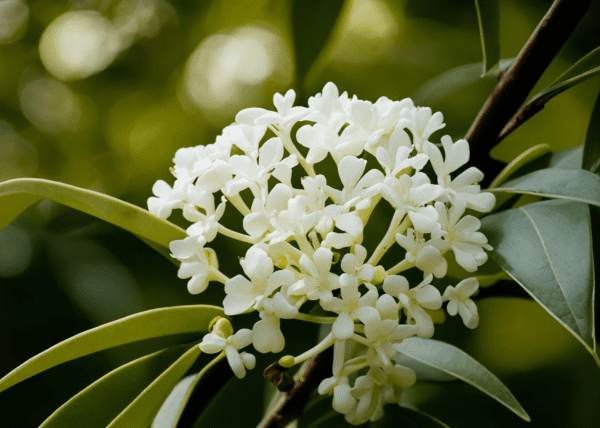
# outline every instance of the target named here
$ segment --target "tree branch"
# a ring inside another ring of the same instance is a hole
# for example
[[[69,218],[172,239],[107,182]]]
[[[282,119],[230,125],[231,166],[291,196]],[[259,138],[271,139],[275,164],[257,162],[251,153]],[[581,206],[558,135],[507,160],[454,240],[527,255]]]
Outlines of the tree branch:
[[[474,159],[489,159],[488,151],[497,144],[499,135],[525,100],[545,70],[569,37],[590,6],[590,0],[556,0],[550,8],[520,52],[512,66],[502,75],[496,88],[488,98],[474,121],[465,138],[470,143],[471,153]],[[486,174],[490,179],[500,171],[499,165],[493,165],[498,171],[492,171],[486,166]],[[523,114],[519,118],[515,116],[515,123],[521,123],[531,116]],[[533,115],[543,107],[542,105],[538,110],[532,109],[526,113]]]
[[[333,361],[333,347],[330,347],[313,358],[308,365],[306,371],[301,375],[300,379],[296,380],[294,386],[287,392],[278,409],[265,421],[259,425],[259,428],[284,428],[294,419],[302,413],[313,392],[324,379],[332,375],[331,369]],[[271,379],[278,379],[282,377],[274,373],[272,368],[269,373],[265,372],[265,376]],[[285,369],[279,366],[281,370]]]

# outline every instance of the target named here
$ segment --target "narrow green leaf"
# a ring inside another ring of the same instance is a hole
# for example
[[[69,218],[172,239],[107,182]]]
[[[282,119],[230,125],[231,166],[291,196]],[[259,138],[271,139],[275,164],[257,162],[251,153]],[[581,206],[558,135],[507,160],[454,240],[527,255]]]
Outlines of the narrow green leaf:
[[[600,94],[595,103],[589,123],[584,146],[583,151],[582,168],[596,174],[600,172]]]
[[[125,344],[147,339],[179,334],[196,332],[200,333],[207,332],[210,321],[215,317],[224,315],[223,308],[207,305],[184,306],[161,308],[143,312],[126,317],[81,333],[66,340],[33,357],[15,369],[0,380],[0,392],[32,376],[64,362],[110,348]]]
[[[110,372],[77,394],[58,409],[42,424],[39,428],[105,428],[115,418],[157,377],[190,348],[190,344],[186,344],[162,350],[137,359]]]
[[[527,194],[537,196],[551,198],[557,198],[594,205],[600,207],[600,177],[588,171],[578,169],[556,168],[550,168],[532,172],[521,177],[505,182],[502,187],[488,190],[492,192]]]
[[[510,176],[513,178],[518,178],[534,171],[551,168],[581,169],[582,162],[583,146],[575,147],[545,154],[525,165],[521,167]]]
[[[487,74],[500,60],[499,25],[499,4],[498,0],[475,0],[475,5],[477,13],[481,43],[482,47],[483,59],[482,76]]]
[[[459,66],[451,69],[435,77],[424,84],[413,94],[412,98],[416,104],[423,105],[430,105],[441,101],[451,96],[455,93],[481,80],[481,75],[482,63],[478,62]],[[496,78],[500,73],[505,71],[514,62],[514,58],[500,60],[499,66],[490,71],[485,77]]]
[[[344,4],[344,0],[330,0],[326,1],[314,0],[293,0],[291,10],[292,28],[296,62],[297,82],[301,90],[307,75],[311,67],[324,47],[334,28]]]
[[[448,428],[450,427],[438,419],[430,415],[415,408],[411,408],[400,406],[390,405],[385,407],[385,415],[380,419],[370,423],[371,427],[376,428],[400,427],[405,428]]]
[[[150,425],[161,405],[175,386],[190,368],[201,353],[199,346],[194,345],[165,371],[158,377],[130,404],[106,427],[109,428],[126,428],[137,427],[144,428]]]
[[[542,99],[546,101],[568,89],[586,80],[595,76],[600,73],[600,46],[580,59],[568,69],[546,88],[533,97],[526,101],[526,104]]]
[[[416,337],[411,337],[398,344],[394,345],[398,352],[421,363],[432,367],[437,370],[444,372],[468,383],[496,400],[527,421],[531,420],[528,415],[505,385],[501,381],[478,362],[458,348],[447,343],[435,340]]]
[[[534,146],[526,150],[514,159],[507,165],[504,168],[492,182],[489,187],[489,189],[495,188],[501,184],[520,168],[546,154],[551,152],[551,147],[547,144],[543,143]]]
[[[458,380],[457,377],[428,364],[422,362],[401,353],[397,353],[395,361],[398,364],[413,369],[416,373],[418,381],[435,382],[446,382]]]
[[[531,204],[483,217],[481,231],[485,233],[493,249],[489,255],[544,308],[581,342],[600,364],[595,351],[593,270],[592,266],[589,210],[586,204],[556,199]]]
[[[171,241],[185,238],[187,236],[184,230],[169,222],[152,215],[146,210],[113,197],[100,193],[61,183],[40,179],[25,178],[10,180],[0,183],[0,230],[5,227],[28,207],[41,199],[49,199],[99,218],[167,248]]]
[[[181,380],[173,389],[162,405],[155,418],[152,424],[152,428],[176,428],[183,412],[191,396],[201,379],[220,361],[224,358],[224,354],[220,354],[204,367],[199,373],[190,375]]]

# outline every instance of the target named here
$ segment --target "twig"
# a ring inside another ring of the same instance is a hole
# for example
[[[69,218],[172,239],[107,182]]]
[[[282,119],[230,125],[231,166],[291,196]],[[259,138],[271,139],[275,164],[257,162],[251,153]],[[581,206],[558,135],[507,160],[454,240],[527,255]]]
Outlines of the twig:
[[[270,417],[260,424],[257,428],[285,428],[292,420],[300,415],[311,396],[322,380],[332,375],[331,370],[333,359],[333,348],[330,347],[313,358],[308,365],[306,370],[302,376],[295,383],[291,390],[287,391],[281,405]],[[268,378],[279,378],[279,376],[273,374],[272,369],[268,374]]]
[[[520,52],[512,66],[502,75],[496,88],[488,98],[483,106],[465,137],[470,144],[473,159],[489,159],[488,154],[489,150],[497,144],[499,135],[515,114],[543,73],[571,34],[590,6],[590,0],[556,0],[550,8]],[[521,123],[543,107],[539,107],[537,111],[533,108],[519,118],[515,117],[515,123]],[[495,171],[490,171],[486,166],[487,177],[493,177]]]

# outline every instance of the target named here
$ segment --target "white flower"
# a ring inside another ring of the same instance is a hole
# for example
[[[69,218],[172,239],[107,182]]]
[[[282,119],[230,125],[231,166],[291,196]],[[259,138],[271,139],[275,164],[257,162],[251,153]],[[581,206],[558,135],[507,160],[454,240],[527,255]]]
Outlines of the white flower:
[[[344,188],[340,191],[329,186],[326,187],[327,194],[334,200],[336,204],[343,205],[345,209],[349,209],[354,206],[358,209],[368,208],[371,204],[371,197],[380,191],[377,185],[382,183],[384,179],[383,174],[378,169],[373,169],[369,171],[363,176],[367,161],[363,159],[359,159],[353,156],[346,156],[338,163],[338,172]]]
[[[147,202],[149,211],[154,215],[163,219],[167,219],[171,214],[173,209],[178,208],[183,208],[186,198],[185,183],[176,180],[172,189],[164,180],[159,180],[152,186],[152,191],[155,197],[150,197]]]
[[[437,221],[438,214],[433,207],[427,204],[435,199],[443,192],[439,186],[430,184],[429,178],[423,173],[417,173],[413,176],[403,175],[399,178],[391,177],[387,177],[380,187],[382,196],[397,210],[402,210],[407,211],[415,229],[425,233],[430,233],[441,227]]]
[[[270,220],[278,217],[280,213],[286,209],[288,205],[288,201],[293,197],[293,192],[292,188],[282,183],[277,183],[273,188],[268,195],[265,203],[259,198],[254,199],[251,209],[252,212],[244,217],[243,224],[244,230],[251,236],[255,237],[262,236],[265,232],[273,230]]]
[[[431,274],[437,278],[441,278],[445,276],[447,272],[447,262],[440,251],[448,248],[447,242],[438,238],[429,240],[425,240],[422,233],[411,228],[407,228],[406,235],[396,234],[396,240],[398,244],[406,250],[405,258],[408,262],[415,263],[415,266],[424,272],[424,278]]]
[[[407,104],[402,102],[392,101],[385,97],[380,97],[374,105],[370,101],[354,100],[350,101],[350,117],[353,123],[350,126],[349,133],[353,133],[364,142],[365,147],[369,148],[377,143],[381,138],[385,134],[391,133],[398,121],[402,110]]]
[[[205,215],[193,208],[187,209],[191,205],[189,204],[184,207],[184,216],[187,220],[196,222],[185,230],[189,236],[203,236],[207,243],[215,239],[218,230],[219,222],[224,213],[226,206],[226,201],[225,197],[222,197],[222,203],[215,209],[214,204],[214,199],[213,194],[209,194],[203,191],[203,195],[207,195],[206,202],[202,201],[195,201],[194,198],[190,198],[194,205],[205,209]]]
[[[433,277],[431,274],[417,286],[409,290],[409,285],[404,277],[396,275],[390,275],[384,281],[383,286],[383,290],[388,294],[399,299],[399,306],[405,310],[409,323],[414,324],[417,328],[416,334],[421,337],[426,338],[432,337],[434,330],[433,322],[430,316],[424,309],[434,310],[439,309],[442,304],[442,298],[439,291],[430,283]]]
[[[169,246],[172,253],[171,256],[182,262],[178,271],[178,277],[183,279],[187,278],[191,278],[188,284],[188,291],[192,294],[197,294],[205,291],[211,278],[211,265],[206,254],[204,247],[205,239],[202,237],[188,237],[183,240],[172,241]]]
[[[428,107],[420,107],[412,109],[406,109],[405,114],[410,119],[401,119],[398,126],[406,128],[410,130],[413,136],[413,143],[415,148],[419,153],[423,151],[422,148],[424,143],[428,141],[429,137],[436,131],[445,127],[443,120],[443,116],[441,112],[437,112],[432,115],[432,110]]]
[[[492,193],[486,192],[480,193],[480,186],[475,184],[483,179],[483,173],[475,167],[471,167],[457,176],[453,181],[449,175],[466,163],[469,159],[469,148],[467,140],[459,140],[453,144],[451,137],[446,135],[441,138],[446,156],[444,161],[440,151],[433,143],[427,143],[423,145],[423,150],[429,157],[434,170],[437,176],[438,184],[444,188],[444,192],[439,199],[440,201],[458,203],[463,202],[467,204],[467,207],[482,212],[490,212],[495,203],[495,197]]]
[[[385,371],[377,369],[386,366],[390,367],[393,366],[391,360],[395,358],[396,352],[393,344],[399,342],[408,337],[418,334],[418,327],[414,325],[398,324],[397,320],[387,319],[383,319],[377,310],[370,306],[364,306],[357,309],[355,313],[364,325],[364,331],[366,338],[370,345],[366,355],[367,362],[371,368],[369,374],[380,386],[386,382]]]
[[[445,291],[443,297],[444,301],[449,301],[447,307],[447,312],[453,316],[459,313],[466,327],[473,329],[477,327],[479,322],[479,318],[476,304],[469,298],[478,290],[479,284],[477,278],[468,278],[458,283],[456,287],[448,286]]]
[[[249,125],[276,125],[282,132],[289,132],[295,123],[301,120],[309,113],[309,109],[302,107],[293,107],[296,96],[294,89],[289,89],[284,96],[276,92],[273,98],[273,102],[277,112],[274,112],[260,108],[250,108],[240,111],[236,116],[236,122]]]
[[[213,332],[205,335],[199,346],[202,352],[212,354],[225,351],[228,362],[234,373],[239,379],[245,377],[246,369],[252,370],[255,367],[256,359],[253,355],[246,352],[239,353],[238,351],[252,343],[252,332],[248,329],[242,329],[233,335],[233,329],[229,321],[224,318],[220,318],[213,326]]]
[[[304,119],[308,121],[313,121],[321,123],[326,123],[333,119],[340,116],[346,118],[349,112],[350,107],[350,103],[347,92],[345,92],[340,96],[337,86],[331,82],[328,82],[324,87],[322,93],[318,93],[314,97],[310,97],[308,101],[309,109],[311,113]]]
[[[317,123],[313,125],[305,125],[299,129],[296,135],[298,143],[310,149],[306,159],[307,163],[313,164],[323,161],[329,152],[337,164],[345,155],[358,156],[364,151],[364,142],[347,132],[346,129],[339,134],[340,130],[346,123],[344,118],[338,116],[325,124]]]
[[[228,196],[233,196],[245,189],[249,187],[256,198],[265,198],[268,187],[268,180],[272,175],[284,183],[289,184],[291,176],[291,169],[298,164],[295,154],[283,159],[284,149],[280,138],[274,137],[265,142],[259,151],[260,155],[258,159],[247,156],[235,155],[230,158],[229,163],[231,173],[235,175],[235,178],[226,184],[223,193]]]
[[[314,252],[312,259],[304,253],[299,260],[302,274],[306,276],[294,284],[289,288],[288,295],[305,295],[310,300],[321,300],[321,302],[331,300],[333,296],[332,291],[340,287],[338,275],[330,272],[333,258],[333,254],[330,249],[321,247]]]
[[[475,272],[477,268],[486,262],[488,258],[487,254],[483,249],[490,251],[494,248],[487,244],[487,239],[483,233],[477,231],[481,226],[480,220],[473,216],[469,215],[461,218],[465,210],[465,205],[453,205],[448,211],[444,203],[436,202],[435,207],[440,215],[439,220],[443,230],[448,232],[445,241],[453,251],[455,255],[457,263],[468,272]]]
[[[232,144],[233,144],[243,151],[244,151],[246,155],[254,159],[258,157],[259,144],[265,133],[267,128],[266,125],[258,126],[252,126],[241,124],[234,124],[223,129],[223,136]]]
[[[347,253],[343,258],[341,264],[342,270],[347,274],[354,276],[359,279],[367,282],[372,280],[375,273],[375,267],[369,264],[364,264],[367,257],[367,250],[361,245],[358,244],[353,247],[354,253]]]
[[[251,308],[258,309],[262,299],[269,296],[276,290],[285,284],[290,285],[295,279],[293,273],[287,270],[283,270],[275,272],[273,262],[262,249],[254,246],[247,251],[245,259],[240,262],[245,274],[251,279],[249,280],[240,274],[228,280],[225,284],[225,288],[226,296],[223,303],[226,315],[234,315],[243,313]]]
[[[288,200],[287,209],[282,211],[275,217],[271,218],[270,222],[274,229],[274,231],[268,234],[264,239],[274,244],[292,237],[297,240],[304,238],[309,231],[314,228],[319,220],[320,213],[307,212],[307,197],[299,195]]]
[[[339,314],[334,323],[332,329],[332,333],[337,340],[344,340],[350,338],[354,332],[354,319],[357,319],[356,311],[363,306],[374,306],[378,297],[378,293],[376,287],[368,283],[365,284],[369,290],[365,295],[361,295],[358,289],[359,285],[357,279],[347,274],[340,275],[340,284],[341,298],[335,297],[322,303],[323,308],[329,311],[335,312]]]

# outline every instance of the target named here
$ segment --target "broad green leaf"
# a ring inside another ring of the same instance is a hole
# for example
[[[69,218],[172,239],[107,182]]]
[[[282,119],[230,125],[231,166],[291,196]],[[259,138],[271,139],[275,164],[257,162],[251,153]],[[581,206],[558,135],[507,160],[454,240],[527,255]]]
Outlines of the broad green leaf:
[[[591,256],[591,237],[589,210],[586,204],[556,199],[531,204],[483,217],[481,231],[486,235],[493,249],[489,255],[544,308],[581,342],[600,364],[595,352],[593,271]]]
[[[495,188],[501,184],[520,168],[525,165],[537,159],[546,154],[551,152],[551,147],[547,144],[543,143],[532,147],[526,150],[514,159],[508,164],[504,168],[492,182],[489,187],[489,189]]]
[[[481,80],[481,76],[482,62],[463,65],[453,68],[435,77],[424,84],[416,91],[412,97],[415,102],[420,105],[430,105],[436,103],[445,99],[462,89]],[[494,78],[507,69],[514,62],[514,58],[500,60],[499,66],[492,70],[485,77],[490,77]]]
[[[410,357],[401,353],[397,353],[395,361],[398,364],[413,369],[416,373],[418,381],[435,382],[446,382],[459,380],[455,376],[430,365]]]
[[[600,95],[599,95],[594,106],[588,128],[585,142],[583,150],[582,168],[596,174],[600,172]]]
[[[498,0],[475,0],[475,5],[478,19],[480,38],[482,47],[483,59],[482,76],[487,74],[500,60],[499,25],[499,4]]]
[[[489,191],[495,193],[514,193],[531,195],[550,198],[557,198],[599,206],[600,208],[600,177],[588,171],[578,169],[556,168],[549,168],[532,172],[523,176],[504,183],[502,187],[491,189]]]
[[[398,344],[394,345],[398,352],[421,363],[448,374],[466,382],[493,398],[527,421],[531,420],[528,415],[505,385],[501,381],[478,362],[458,348],[444,342],[416,337],[411,337]]]
[[[344,0],[330,0],[326,1],[314,0],[293,0],[291,10],[292,27],[296,64],[297,79],[299,89],[302,89],[307,75],[311,67],[324,47],[334,28],[344,4]]]
[[[166,370],[159,376],[130,404],[106,427],[109,428],[117,428],[146,427],[150,425],[154,417],[162,404],[172,390],[194,363],[201,353],[199,346],[195,345],[178,359]]]
[[[384,417],[371,423],[370,426],[374,428],[403,427],[401,428],[448,428],[450,427],[438,419],[417,409],[393,405],[389,405],[384,408],[385,412]]]
[[[595,76],[600,73],[600,46],[580,59],[568,69],[553,82],[539,93],[524,103],[529,104],[541,99],[545,102],[564,91],[586,80]]]
[[[89,386],[73,397],[58,409],[42,424],[39,428],[78,428],[82,427],[93,428],[105,428],[116,417],[157,377],[190,348],[190,344],[185,344],[162,350],[152,354],[134,360],[110,372]]]
[[[167,248],[171,241],[185,238],[187,236],[184,230],[169,222],[153,215],[144,209],[104,194],[61,183],[40,179],[25,178],[10,180],[0,183],[0,230],[5,227],[28,207],[41,199],[49,199],[99,218],[122,228],[139,236]]]
[[[207,332],[210,321],[215,317],[224,315],[223,308],[206,305],[184,306],[161,308],[143,312],[126,317],[81,333],[66,340],[33,357],[15,369],[0,380],[0,392],[24,380],[59,364],[106,349],[129,343],[151,338],[188,333],[200,333]]]
[[[190,375],[181,380],[173,389],[162,405],[155,418],[152,424],[152,428],[176,428],[185,407],[198,384],[210,370],[215,365],[225,357],[221,354],[205,366],[199,373]]]

